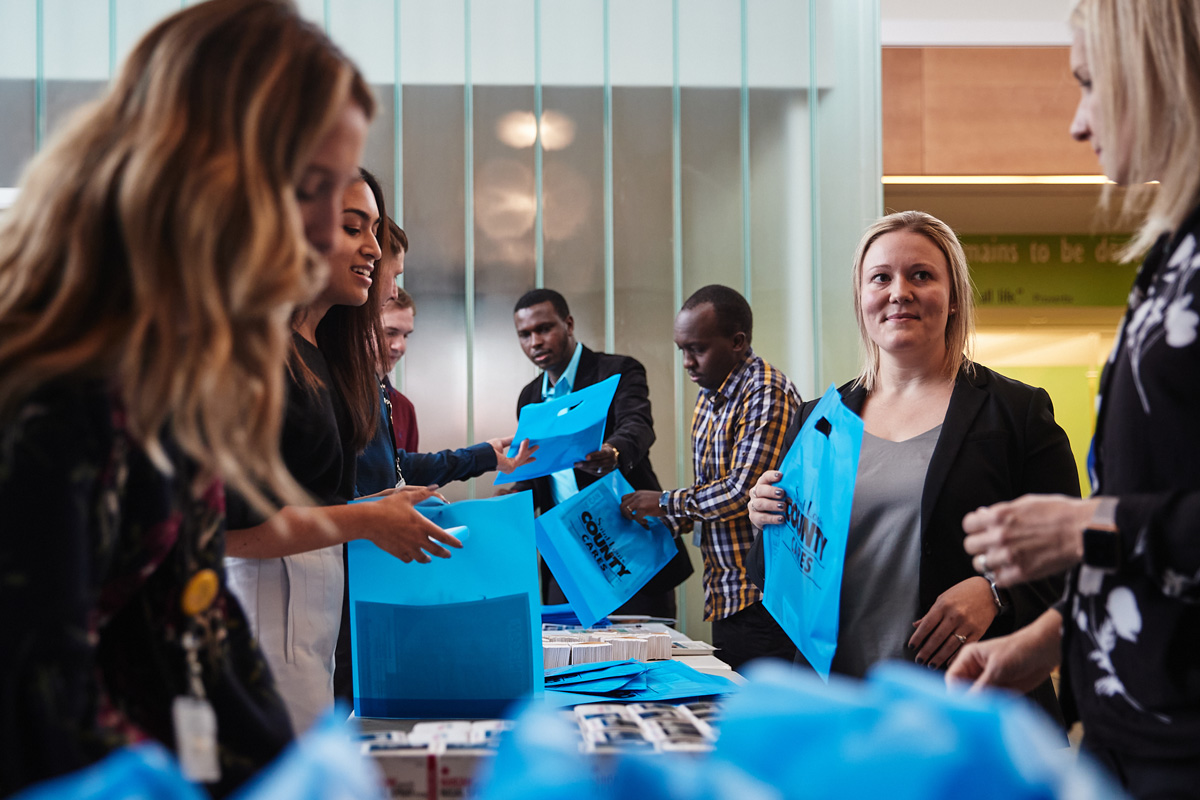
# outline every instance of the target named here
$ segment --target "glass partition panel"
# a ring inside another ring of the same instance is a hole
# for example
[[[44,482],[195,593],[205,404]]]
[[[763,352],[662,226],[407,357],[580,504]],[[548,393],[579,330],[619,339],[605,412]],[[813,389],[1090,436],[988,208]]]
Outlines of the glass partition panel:
[[[35,3],[28,0],[0,0],[0,18],[5,22],[0,27],[0,109],[4,109],[0,116],[0,187],[14,187],[22,170],[36,150],[38,99],[37,95],[38,51],[39,46],[38,17]]]

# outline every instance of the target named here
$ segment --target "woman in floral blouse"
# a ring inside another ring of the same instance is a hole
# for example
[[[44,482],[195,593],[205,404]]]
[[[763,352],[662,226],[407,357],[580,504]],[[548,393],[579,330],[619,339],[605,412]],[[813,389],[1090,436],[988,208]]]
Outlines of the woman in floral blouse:
[[[14,205],[0,220],[0,638],[0,795],[96,761],[115,748],[150,738],[176,750],[186,771],[216,795],[225,794],[276,755],[292,736],[286,713],[238,605],[224,585],[224,485],[230,485],[268,512],[275,501],[307,502],[280,459],[278,443],[291,309],[310,298],[321,276],[313,250],[328,251],[339,223],[343,188],[355,178],[373,102],[361,75],[318,29],[302,20],[291,4],[274,0],[216,0],[188,8],[162,22],[141,40],[105,95],[78,115],[31,163]]]
[[[1134,195],[1125,208],[1149,208],[1128,254],[1148,250],[1130,295],[1129,306],[1101,381],[1101,399],[1092,450],[1093,497],[1083,501],[1051,496],[1028,496],[973,512],[964,519],[966,551],[974,555],[976,567],[1004,586],[1074,567],[1067,594],[1060,606],[1008,637],[967,647],[950,671],[949,678],[1021,689],[1062,663],[1064,704],[1084,723],[1084,744],[1138,797],[1196,796],[1200,782],[1200,513],[1200,342],[1198,338],[1200,279],[1200,0],[1081,0],[1072,18],[1076,32],[1071,61],[1082,94],[1070,133],[1092,144],[1107,175]]]

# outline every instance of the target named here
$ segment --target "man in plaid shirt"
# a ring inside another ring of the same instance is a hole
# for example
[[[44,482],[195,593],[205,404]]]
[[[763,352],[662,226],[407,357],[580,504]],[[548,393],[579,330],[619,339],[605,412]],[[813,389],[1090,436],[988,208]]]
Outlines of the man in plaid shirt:
[[[719,657],[735,669],[756,657],[793,658],[794,645],[761,603],[762,595],[745,574],[744,558],[755,537],[747,510],[750,489],[765,471],[777,468],[784,456],[784,434],[800,407],[800,396],[787,377],[754,354],[751,347],[752,312],[746,300],[735,290],[716,284],[699,289],[685,302],[674,323],[674,342],[683,354],[683,365],[690,378],[701,387],[695,407],[692,426],[693,460],[696,479],[694,486],[663,492],[637,491],[622,498],[622,511],[627,518],[666,517],[683,529],[694,526],[704,559],[705,619],[712,621],[712,635]]]

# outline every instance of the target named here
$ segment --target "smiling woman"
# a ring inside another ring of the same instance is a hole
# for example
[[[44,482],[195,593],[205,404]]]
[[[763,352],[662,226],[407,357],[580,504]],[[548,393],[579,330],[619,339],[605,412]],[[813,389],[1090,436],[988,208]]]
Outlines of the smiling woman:
[[[1035,486],[1040,490],[1079,496],[1078,480],[1067,437],[1054,420],[1047,393],[1011,380],[969,360],[974,305],[964,253],[951,228],[928,214],[912,211],[885,216],[869,227],[859,242],[852,274],[864,359],[860,377],[840,389],[845,405],[863,417],[865,431],[846,548],[837,649],[832,671],[861,677],[874,662],[901,659],[943,668],[966,642],[1002,635],[1037,617],[1059,596],[1061,580],[1047,580],[1002,593],[974,570],[962,547],[962,515],[995,498],[1011,499]],[[790,508],[777,484],[781,473],[767,472],[752,491],[751,518],[757,527],[782,523]],[[1030,695],[1056,718],[1062,718],[1049,680],[1039,684]],[[806,419],[816,403],[806,403],[800,418]]]
[[[330,276],[328,284],[304,315],[300,325],[300,332],[315,343],[317,323],[325,317],[321,306],[361,307],[365,305],[374,282],[375,267],[382,254],[378,239],[380,224],[379,206],[366,180],[361,180],[348,188],[343,195],[343,207],[341,213],[341,231],[329,253]]]
[[[347,505],[355,496],[355,456],[374,435],[379,417],[375,372],[379,354],[383,352],[379,296],[386,282],[372,280],[381,249],[376,237],[385,211],[382,191],[371,174],[361,169],[357,179],[337,195],[337,227],[328,250],[329,280],[313,302],[294,315],[287,407],[280,447],[288,469],[321,507],[315,510],[288,506],[268,519],[257,513],[235,492],[228,497],[228,583],[245,608],[252,632],[261,643],[296,730],[304,730],[333,700],[334,649],[338,636],[344,590],[343,542],[353,538],[366,537],[405,560],[450,555],[436,543],[459,544],[411,508],[430,491],[422,489],[364,505]]]

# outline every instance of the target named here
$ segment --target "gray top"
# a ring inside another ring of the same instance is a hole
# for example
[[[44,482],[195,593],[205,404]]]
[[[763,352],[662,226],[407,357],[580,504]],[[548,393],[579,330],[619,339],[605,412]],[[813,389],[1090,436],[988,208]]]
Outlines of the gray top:
[[[907,646],[918,611],[918,586],[921,548],[920,505],[929,462],[941,430],[941,425],[903,442],[894,442],[864,433],[852,507],[841,593],[838,644],[831,671],[860,678],[873,663],[891,658],[912,661],[915,654]]]

